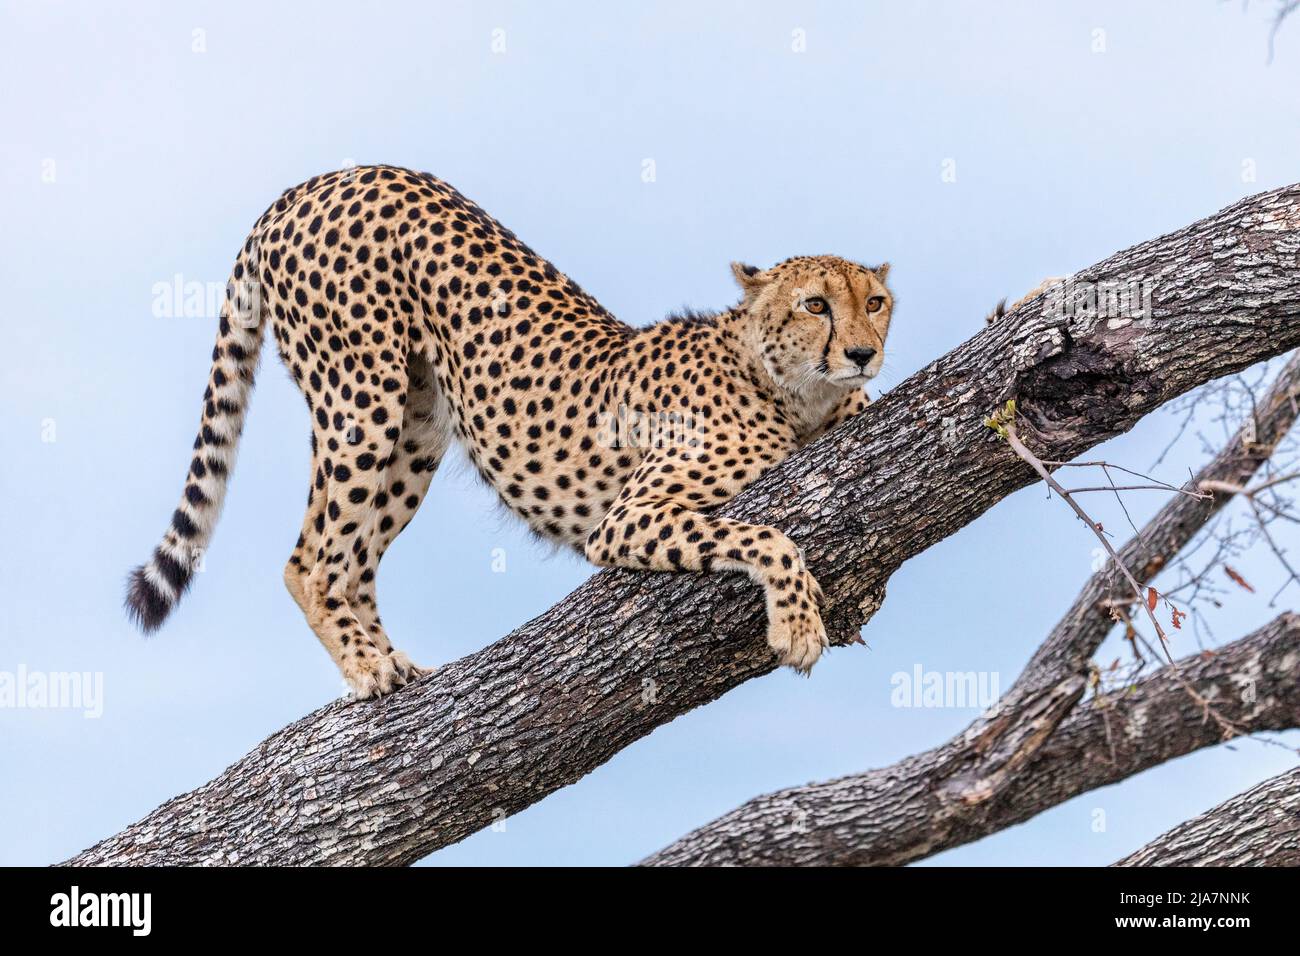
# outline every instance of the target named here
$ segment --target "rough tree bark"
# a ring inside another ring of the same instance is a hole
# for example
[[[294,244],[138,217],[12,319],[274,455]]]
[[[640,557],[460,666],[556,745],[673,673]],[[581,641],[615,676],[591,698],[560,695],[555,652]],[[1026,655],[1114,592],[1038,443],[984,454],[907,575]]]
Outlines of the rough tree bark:
[[[1095,768],[1085,764],[1048,767],[1031,756],[1056,749],[1066,716],[1079,717],[1077,709],[1087,687],[1093,654],[1115,626],[1112,605],[1131,603],[1133,593],[1112,564],[1093,575],[991,715],[982,716],[953,740],[891,766],[822,783],[763,795],[689,833],[642,862],[646,865],[790,865],[901,864],[974,840],[1021,821],[1094,785]],[[1300,352],[1287,361],[1251,417],[1186,485],[1193,490],[1208,481],[1242,488],[1271,455],[1300,415]],[[1177,555],[1235,495],[1221,491],[1207,499],[1177,494],[1119,551],[1120,560],[1145,585]],[[1168,740],[1151,742],[1179,754],[1215,742],[1189,723]],[[1151,765],[1134,752],[1123,776]],[[1032,793],[1057,795],[1057,800],[1034,799]],[[1286,726],[1300,726],[1299,711]]]
[[[1014,786],[976,805],[954,804],[937,795],[950,775],[949,755],[941,748],[906,759],[886,769],[770,794],[749,802],[644,860],[642,866],[899,865],[1007,828],[1074,797],[1223,740],[1222,731],[1187,692],[1168,666],[1122,690],[1102,695],[1074,708],[1027,758]],[[1300,616],[1287,613],[1251,635],[1226,646],[1213,655],[1185,657],[1177,663],[1183,679],[1245,733],[1300,728],[1300,683],[1294,679],[1300,659]]]
[[[332,703],[273,735],[210,783],[179,797],[69,861],[82,864],[277,863],[281,864],[410,863],[572,783],[654,728],[774,668],[764,643],[763,607],[756,591],[742,578],[604,571],[514,633],[378,703]],[[904,561],[966,525],[1035,476],[981,421],[1010,397],[1019,402],[1022,438],[1044,457],[1067,459],[1131,427],[1146,414],[1192,387],[1300,345],[1300,185],[1253,196],[1189,227],[1117,254],[1075,276],[1077,282],[1148,280],[1154,285],[1151,314],[1138,318],[1044,314],[1037,299],[1021,307],[895,388],[859,417],[800,452],[724,507],[723,514],[776,524],[798,541],[827,593],[826,622],[835,644],[852,639],[880,605],[888,578]]]
[[[1115,864],[1123,866],[1300,866],[1300,767],[1270,779],[1203,814],[1181,824],[1138,851]]]

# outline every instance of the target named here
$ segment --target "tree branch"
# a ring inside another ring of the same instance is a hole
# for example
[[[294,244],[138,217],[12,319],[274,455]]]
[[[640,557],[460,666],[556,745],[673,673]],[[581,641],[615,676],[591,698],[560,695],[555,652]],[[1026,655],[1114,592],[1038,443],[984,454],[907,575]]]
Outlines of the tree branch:
[[[1112,608],[1133,602],[1123,575],[1113,562],[1093,575],[992,714],[982,716],[961,734],[941,746],[888,767],[809,788],[796,788],[762,796],[690,833],[644,861],[650,865],[761,862],[791,865],[870,861],[904,863],[968,842],[1036,814],[1008,814],[996,796],[1039,784],[1025,778],[1037,764],[1031,759],[1077,706],[1087,688],[1094,653],[1115,625]],[[1118,552],[1120,561],[1142,585],[1153,579],[1222,509],[1270,457],[1300,414],[1300,351],[1286,362],[1252,415],[1185,487],[1196,489],[1216,484],[1212,500],[1177,494]],[[814,832],[791,833],[791,799],[798,799],[800,818],[811,817]],[[844,803],[847,794],[857,792],[865,802],[855,807]],[[914,780],[925,779],[926,787],[917,789]]]
[[[1154,579],[1219,511],[1228,503],[1270,457],[1300,414],[1300,352],[1286,361],[1254,414],[1184,487],[1214,492],[1212,501],[1176,494],[1119,552],[1119,562],[1144,584]],[[1011,693],[1028,694],[1035,688],[1052,685],[1061,674],[1084,672],[1090,659],[1115,624],[1109,611],[1116,589],[1116,569],[1109,566],[1091,577],[1070,608],[1031,660]]]
[[[1300,767],[1275,777],[1174,828],[1140,850],[1118,862],[1115,866],[1300,866]]]
[[[930,790],[942,787],[950,773],[942,747],[882,769],[758,797],[644,860],[642,865],[899,865],[1000,831],[1078,795],[1121,780],[1150,767],[1222,741],[1222,732],[1188,693],[1172,667],[1165,667],[1124,689],[1097,697],[1074,708],[1025,762],[1013,791],[1005,789],[970,806],[936,800]],[[1300,726],[1300,684],[1293,675],[1300,648],[1300,616],[1287,613],[1256,632],[1209,655],[1184,658],[1177,663],[1183,679],[1246,731],[1282,730]]]
[[[276,733],[218,777],[69,861],[88,864],[307,863],[410,863],[572,783],[654,728],[774,668],[764,642],[763,602],[746,580],[734,575],[705,577],[604,570],[546,613],[476,653],[377,703],[336,702]],[[1007,494],[1033,481],[1033,473],[982,425],[984,415],[1010,398],[1018,400],[1022,438],[1046,458],[1067,459],[1127,429],[1151,411],[1197,385],[1300,345],[1300,185],[1248,198],[1184,229],[1118,254],[1074,277],[1085,284],[1146,278],[1152,291],[1149,311],[1138,317],[1043,313],[1034,299],[898,386],[862,414],[770,472],[721,510],[726,515],[776,524],[798,541],[827,593],[825,620],[834,644],[850,640],[881,604],[887,579],[904,561],[970,523]]]

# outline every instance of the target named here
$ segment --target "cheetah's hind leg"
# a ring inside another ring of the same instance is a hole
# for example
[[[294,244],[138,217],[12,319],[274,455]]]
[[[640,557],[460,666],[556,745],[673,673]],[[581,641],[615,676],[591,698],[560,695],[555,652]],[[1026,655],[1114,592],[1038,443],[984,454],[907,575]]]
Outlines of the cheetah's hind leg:
[[[392,392],[372,393],[363,416],[316,425],[314,449],[317,468],[302,537],[286,572],[286,581],[318,639],[335,661],[355,695],[362,699],[389,693],[427,672],[413,665],[404,653],[394,650],[380,622],[374,597],[374,572],[380,556],[418,506],[445,447],[446,421],[437,429],[421,413],[443,411],[432,403],[428,378],[412,375],[421,384],[409,383]],[[406,394],[412,394],[417,408],[407,411]]]
[[[449,446],[452,430],[451,411],[434,384],[432,372],[423,358],[412,355],[409,371],[409,385],[400,434],[383,468],[384,487],[376,496],[368,545],[372,557],[370,566],[361,571],[353,609],[365,629],[372,634],[384,634],[377,607],[376,578],[380,562],[392,543],[414,517]],[[413,679],[429,674],[433,669],[416,666],[402,651],[392,650],[397,663],[408,667]]]

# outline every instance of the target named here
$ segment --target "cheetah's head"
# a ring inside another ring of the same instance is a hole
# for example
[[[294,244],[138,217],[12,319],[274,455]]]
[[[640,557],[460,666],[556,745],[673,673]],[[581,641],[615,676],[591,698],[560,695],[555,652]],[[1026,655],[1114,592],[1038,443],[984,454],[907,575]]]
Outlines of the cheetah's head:
[[[885,283],[889,264],[869,268],[832,255],[790,258],[767,270],[733,262],[732,270],[744,294],[743,309],[753,319],[756,336],[755,346],[769,375],[781,386],[795,393],[834,386],[857,389],[880,372],[884,357],[884,347],[894,300]]]

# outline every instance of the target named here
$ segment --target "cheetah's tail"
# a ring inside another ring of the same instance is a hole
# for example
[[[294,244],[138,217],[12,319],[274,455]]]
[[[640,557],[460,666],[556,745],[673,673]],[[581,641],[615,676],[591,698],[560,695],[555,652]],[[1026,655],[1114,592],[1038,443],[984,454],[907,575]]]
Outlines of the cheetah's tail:
[[[247,240],[236,261],[221,310],[219,326],[200,424],[182,498],[159,545],[146,563],[134,569],[128,577],[125,600],[126,613],[146,634],[159,628],[178,601],[201,563],[221,509],[235,456],[257,367],[265,323],[255,233]]]

